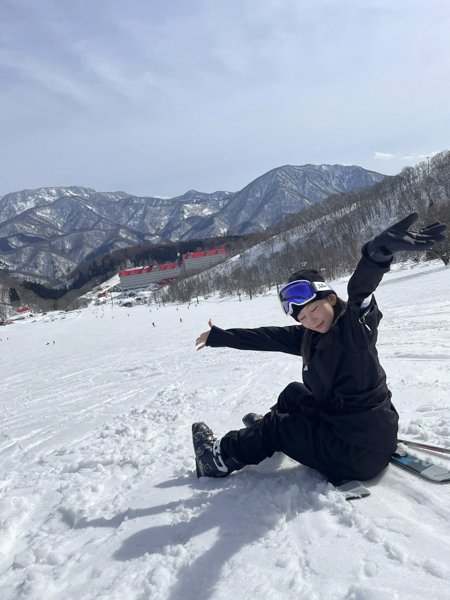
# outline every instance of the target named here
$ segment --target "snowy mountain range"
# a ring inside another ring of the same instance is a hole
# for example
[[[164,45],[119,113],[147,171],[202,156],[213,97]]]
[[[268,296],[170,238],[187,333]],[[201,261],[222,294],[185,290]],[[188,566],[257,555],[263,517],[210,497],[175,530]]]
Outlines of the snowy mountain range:
[[[221,191],[208,194],[192,190],[176,198],[138,197],[123,192],[105,193],[82,187],[61,187],[26,190],[8,194],[0,198],[0,268],[17,277],[30,277],[45,280],[64,277],[84,260],[124,247],[147,243],[157,243],[227,235],[240,235],[264,230],[278,223],[284,215],[295,213],[332,195],[370,186],[383,179],[384,175],[355,166],[329,165],[305,165],[301,166],[285,166],[271,170],[236,193]]]

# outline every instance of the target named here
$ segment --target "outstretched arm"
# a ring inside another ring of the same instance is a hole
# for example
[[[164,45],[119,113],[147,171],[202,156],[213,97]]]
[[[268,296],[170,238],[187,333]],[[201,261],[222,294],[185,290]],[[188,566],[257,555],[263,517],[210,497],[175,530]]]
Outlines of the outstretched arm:
[[[210,328],[210,330],[202,333],[196,340],[195,344],[198,346],[196,350],[200,350],[203,349],[206,345],[206,343],[210,333],[210,331],[213,326],[213,324],[211,318],[208,322],[208,324]]]
[[[224,330],[214,326],[211,320],[209,320],[210,331],[203,332],[196,340],[197,350],[202,350],[205,346],[214,347],[228,347],[243,350],[247,350],[277,352],[282,352],[297,355],[301,355],[301,342],[304,329],[302,326],[275,327],[264,327],[252,329],[232,329]]]

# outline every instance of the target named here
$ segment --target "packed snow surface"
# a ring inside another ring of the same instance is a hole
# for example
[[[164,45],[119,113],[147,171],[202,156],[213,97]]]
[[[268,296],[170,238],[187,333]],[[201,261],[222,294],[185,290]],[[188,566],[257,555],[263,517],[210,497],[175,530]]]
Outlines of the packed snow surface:
[[[196,352],[195,338],[208,328],[208,318],[221,328],[292,324],[281,311],[274,291],[254,300],[216,297],[193,304],[124,308],[110,305],[16,322],[0,329],[2,388],[1,418],[0,585],[2,600],[145,600],[300,600],[447,600],[450,596],[450,484],[433,484],[391,465],[368,485],[372,496],[350,503],[316,472],[279,455],[220,480],[196,479],[191,437],[191,423],[204,420],[219,436],[241,426],[241,417],[249,411],[266,412],[286,384],[301,377],[300,359],[289,355],[206,348]],[[437,262],[400,265],[385,277],[376,294],[384,318],[380,326],[379,351],[401,419],[401,436],[450,448],[450,269]],[[450,458],[435,453],[433,461],[450,468]],[[338,292],[346,298],[346,279],[334,283]]]

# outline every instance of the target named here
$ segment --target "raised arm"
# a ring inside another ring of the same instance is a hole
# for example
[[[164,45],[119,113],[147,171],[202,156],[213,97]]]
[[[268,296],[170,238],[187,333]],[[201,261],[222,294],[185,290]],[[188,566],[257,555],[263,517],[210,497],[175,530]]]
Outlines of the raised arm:
[[[376,289],[381,281],[385,273],[389,271],[392,259],[382,263],[378,263],[368,257],[366,247],[363,248],[363,254],[348,284],[348,296],[349,308],[360,310],[363,303]]]
[[[412,213],[406,218],[390,227],[377,236],[363,248],[363,255],[348,285],[348,291],[350,307],[361,306],[362,302],[376,290],[384,274],[389,270],[394,253],[401,251],[423,251],[446,239],[443,233],[448,227],[438,221],[417,231],[410,228],[418,219],[418,213]]]

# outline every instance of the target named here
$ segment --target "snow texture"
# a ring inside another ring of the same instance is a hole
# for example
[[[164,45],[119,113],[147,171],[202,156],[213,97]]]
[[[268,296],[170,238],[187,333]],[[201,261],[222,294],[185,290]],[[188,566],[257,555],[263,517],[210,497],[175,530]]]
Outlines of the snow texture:
[[[56,313],[15,323],[0,329],[2,391],[0,443],[1,471],[0,522],[0,587],[2,600],[241,600],[379,600],[448,599],[450,586],[450,486],[431,484],[392,465],[368,485],[371,497],[349,503],[314,471],[280,455],[221,480],[196,479],[191,438],[191,423],[203,419],[219,436],[241,426],[241,417],[249,411],[265,412],[285,385],[301,376],[300,359],[285,355],[206,348],[198,353],[193,341],[207,326],[208,318],[223,328],[289,324],[273,292],[253,299],[210,298],[197,305],[137,306],[130,309],[109,305],[66,314]],[[401,437],[450,447],[450,269],[436,263],[396,265],[375,294],[384,316],[380,329],[379,351],[401,419]],[[345,298],[346,279],[332,283]],[[449,467],[449,457],[434,455],[435,463]]]

